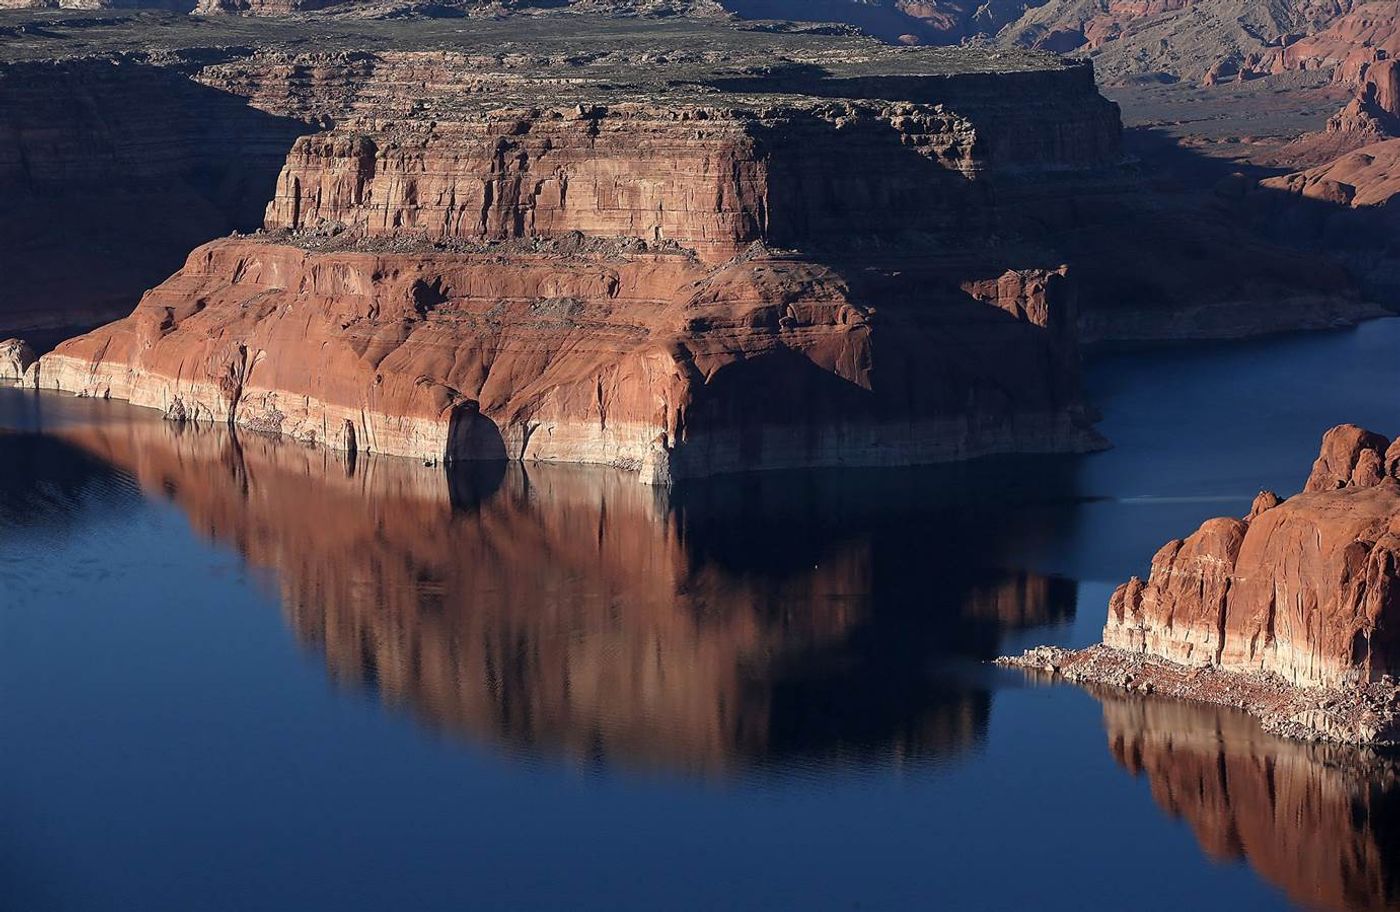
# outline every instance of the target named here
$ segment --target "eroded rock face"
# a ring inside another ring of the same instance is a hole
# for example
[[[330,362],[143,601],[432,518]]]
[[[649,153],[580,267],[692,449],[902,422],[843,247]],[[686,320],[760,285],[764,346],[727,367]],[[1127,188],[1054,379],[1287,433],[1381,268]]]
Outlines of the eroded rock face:
[[[1400,139],[1385,139],[1343,154],[1337,158],[1315,167],[1264,180],[1261,186],[1295,194],[1306,199],[1348,208],[1380,207],[1389,202],[1400,190]]]
[[[758,253],[712,270],[688,254],[583,242],[573,252],[530,252],[527,247],[427,254],[311,251],[287,244],[238,239],[206,245],[168,282],[148,294],[131,317],[63,344],[41,362],[40,385],[153,406],[176,419],[227,421],[338,448],[446,460],[503,458],[604,463],[638,469],[646,482],[753,467],[940,461],[1011,449],[1080,449],[1096,441],[1077,411],[1072,289],[1061,272],[1018,273],[994,282],[987,302],[955,286],[903,305],[897,300],[875,307],[836,270],[807,260]],[[911,278],[901,272],[888,280],[903,289]],[[939,347],[950,332],[957,347]]]
[[[299,140],[291,150],[266,215],[266,227],[304,230],[344,225],[372,236],[410,235],[478,241],[582,234],[676,244],[711,264],[727,261],[758,240],[789,247],[849,246],[849,239],[982,230],[987,220],[977,211],[996,204],[975,180],[1019,171],[1084,173],[1113,167],[1120,153],[1117,113],[1095,93],[1088,68],[1072,67],[1020,73],[831,80],[731,78],[722,82],[727,90],[773,94],[775,102],[732,106],[634,103],[504,108],[379,125],[358,117],[343,127]],[[440,80],[444,61],[406,58],[374,61],[366,82],[397,81],[406,68]],[[776,100],[785,92],[910,99],[888,102]]]
[[[0,381],[18,382],[23,379],[30,366],[36,361],[36,354],[30,345],[22,339],[7,339],[0,342]]]
[[[1375,681],[1400,672],[1400,482],[1396,475],[1397,461],[1387,439],[1349,425],[1328,432],[1305,492],[1275,505],[1267,494],[1257,501],[1249,519],[1212,519],[1185,540],[1169,542],[1154,558],[1148,580],[1133,579],[1113,593],[1104,644],[1132,652],[1148,653],[1190,666],[1212,666],[1230,670],[1273,672],[1300,686],[1342,686],[1355,681]]]
[[[1011,65],[978,52],[907,52],[928,57],[929,72],[914,72],[905,56],[870,42],[853,45],[878,66],[705,76],[728,105],[698,104],[661,85],[654,101],[498,106],[503,98],[542,93],[557,81],[536,73],[487,75],[460,53],[347,54],[289,63],[259,55],[202,67],[199,79],[246,95],[271,111],[338,118],[334,128],[293,144],[267,212],[267,233],[203,246],[129,318],[63,344],[40,365],[42,386],[155,406],[174,419],[227,421],[338,448],[446,460],[502,458],[603,463],[637,469],[649,483],[746,468],[926,463],[1008,451],[1059,452],[1097,445],[1078,401],[1076,286],[1060,260],[1019,239],[1043,228],[1038,205],[1064,197],[1118,161],[1117,110],[1096,93],[1090,68],[1026,54]]]

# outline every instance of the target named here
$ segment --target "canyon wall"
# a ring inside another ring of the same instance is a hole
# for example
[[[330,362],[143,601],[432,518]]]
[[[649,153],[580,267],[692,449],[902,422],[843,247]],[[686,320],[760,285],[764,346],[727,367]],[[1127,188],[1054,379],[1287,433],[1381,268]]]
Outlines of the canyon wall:
[[[1154,556],[1148,580],[1133,579],[1113,593],[1103,643],[1126,651],[1159,656],[1184,665],[1276,673],[1296,685],[1337,686],[1384,679],[1400,671],[1400,446],[1350,425],[1330,430],[1304,492],[1281,502],[1274,494],[1261,494],[1248,517],[1211,519],[1187,539],[1169,542]]]
[[[727,261],[758,240],[789,246],[831,244],[849,236],[876,237],[923,231],[948,231],[983,218],[976,208],[990,201],[967,184],[966,175],[1002,164],[1012,168],[1033,162],[1042,169],[1104,167],[1116,157],[1116,123],[1108,108],[1080,110],[1081,120],[1059,121],[1044,131],[1022,122],[1023,134],[994,148],[966,116],[910,104],[882,108],[844,103],[827,108],[762,111],[749,118],[713,108],[630,106],[612,110],[494,112],[490,121],[443,126],[385,136],[338,132],[303,138],[292,150],[267,213],[267,227],[305,230],[331,224],[360,229],[373,236],[415,231],[431,237],[491,240],[569,234],[631,237],[688,248],[709,264]]]
[[[180,272],[144,297],[133,316],[63,344],[31,372],[31,384],[152,405],[175,419],[228,421],[338,448],[448,461],[501,458],[602,463],[634,469],[649,483],[750,468],[925,463],[1001,452],[1082,450],[1099,444],[1079,403],[1073,273],[1050,253],[1017,242],[989,248],[979,240],[1000,233],[1010,240],[1040,230],[1027,202],[1069,194],[1117,162],[1117,111],[1097,94],[1089,68],[1031,56],[1001,74],[971,53],[932,60],[943,72],[712,77],[705,80],[727,105],[658,100],[498,107],[503,98],[546,90],[531,79],[486,79],[460,54],[351,55],[298,62],[242,58],[199,68],[201,81],[235,87],[272,112],[339,119],[333,129],[293,143],[258,237],[235,237],[197,249]],[[882,93],[921,101],[851,101],[842,93]],[[403,85],[419,86],[405,118]]]
[[[29,371],[36,385],[150,405],[177,419],[228,421],[338,448],[450,461],[499,458],[605,463],[639,470],[649,483],[742,468],[935,461],[1026,449],[1060,450],[1092,446],[1096,439],[1078,414],[1072,293],[1060,271],[1012,273],[960,287],[931,285],[916,301],[874,305],[875,287],[854,286],[829,267],[798,258],[758,254],[713,270],[682,253],[595,247],[592,252],[528,251],[432,254],[330,253],[253,240],[230,240],[201,247],[178,275],[146,296],[133,316],[63,344]]]
[[[36,113],[19,133],[9,171],[35,204],[53,191],[83,202],[68,209],[5,220],[17,271],[48,294],[20,292],[33,327],[93,319],[80,298],[133,296],[149,265],[228,227],[263,230],[201,247],[125,319],[62,345],[29,374],[28,383],[155,406],[173,418],[240,422],[318,444],[434,460],[501,458],[599,462],[636,469],[650,482],[749,468],[919,463],[1005,452],[1081,451],[1099,445],[1078,395],[1078,341],[1218,337],[1347,323],[1385,311],[1364,299],[1344,268],[1238,231],[1202,207],[1143,197],[1142,179],[1123,164],[1117,109],[1097,92],[1092,67],[1039,54],[966,48],[894,48],[864,39],[697,24],[578,18],[599,27],[584,52],[552,17],[475,25],[451,50],[433,23],[399,24],[382,34],[419,36],[404,50],[370,50],[383,36],[325,24],[314,54],[300,49],[301,19],[257,45],[188,46],[188,35],[147,52],[6,65]],[[121,78],[184,86],[168,122],[137,115],[167,97],[139,91],[111,104],[130,115],[109,128],[93,118]],[[118,219],[109,211],[176,211],[171,219]],[[76,225],[95,241],[76,250],[67,240]],[[226,18],[198,24],[217,38]],[[506,51],[491,39],[520,36]],[[46,67],[72,76],[45,81]]]

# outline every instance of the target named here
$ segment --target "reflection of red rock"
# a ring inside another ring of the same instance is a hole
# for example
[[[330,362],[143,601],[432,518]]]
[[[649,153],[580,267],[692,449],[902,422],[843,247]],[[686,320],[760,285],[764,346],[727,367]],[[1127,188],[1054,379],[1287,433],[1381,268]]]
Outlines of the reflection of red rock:
[[[1171,541],[1154,556],[1149,580],[1134,579],[1114,592],[1104,633],[1105,645],[1160,656],[1183,664],[1216,666],[1231,670],[1276,672],[1297,685],[1342,685],[1400,673],[1400,483],[1395,476],[1396,460],[1386,458],[1389,440],[1348,425],[1329,431],[1305,492],[1257,514],[1252,520],[1212,519],[1183,541]]]
[[[666,498],[605,469],[499,467],[449,476],[403,460],[355,459],[266,438],[150,421],[59,430],[64,439],[127,471],[153,496],[169,497],[186,513],[192,527],[277,575],[285,612],[299,639],[322,650],[337,680],[374,686],[386,702],[410,708],[431,724],[514,747],[705,772],[782,757],[908,759],[964,748],[980,737],[987,719],[987,695],[966,689],[938,690],[925,677],[928,653],[916,648],[906,671],[889,662],[854,662],[847,645],[870,635],[875,565],[869,540],[848,529],[784,570],[731,569],[707,553],[702,531],[670,508]],[[1055,619],[1073,606],[1073,597],[1032,576],[967,586],[968,618],[948,617],[944,623],[1001,629]],[[910,624],[897,631],[909,645]]]
[[[1400,775],[1394,763],[1367,752],[1335,746],[1305,745],[1264,734],[1253,720],[1234,711],[1183,703],[1104,696],[1104,720],[1113,757],[1133,774],[1146,776],[1156,801],[1166,813],[1187,821],[1206,855],[1221,861],[1244,860],[1262,879],[1284,890],[1292,900],[1310,908],[1351,912],[1400,908],[1400,887],[1391,868],[1400,849]]]

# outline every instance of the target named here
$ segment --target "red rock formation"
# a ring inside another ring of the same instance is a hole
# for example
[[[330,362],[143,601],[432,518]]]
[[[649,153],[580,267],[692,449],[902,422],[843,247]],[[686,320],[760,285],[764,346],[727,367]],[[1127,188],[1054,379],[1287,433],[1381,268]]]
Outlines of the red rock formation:
[[[1400,672],[1400,483],[1394,473],[1397,463],[1386,439],[1349,425],[1330,430],[1305,492],[1272,507],[1270,497],[1256,502],[1250,519],[1214,518],[1185,540],[1169,542],[1153,559],[1149,580],[1134,579],[1114,592],[1104,633],[1105,645],[1159,656],[1188,665],[1276,673],[1300,686],[1342,686],[1355,681],[1373,681]]]
[[[1340,912],[1395,909],[1400,895],[1392,870],[1400,827],[1400,772],[1393,761],[1367,751],[1335,746],[1297,744],[1263,733],[1255,721],[1235,711],[1173,701],[1131,700],[1105,694],[1102,698],[1109,745],[1115,760],[1134,775],[1145,776],[1155,800],[1165,813],[1185,821],[1208,857],[1221,862],[1243,861],[1263,880],[1283,890],[1296,903],[1307,908]]]
[[[267,227],[297,230],[342,224],[375,236],[409,233],[480,241],[578,233],[676,243],[714,264],[728,260],[759,239],[792,247],[844,242],[850,237],[964,229],[968,179],[1015,168],[1045,171],[1101,169],[1116,162],[1118,130],[1114,111],[1095,97],[1088,69],[1071,68],[985,79],[984,74],[838,85],[842,93],[905,93],[918,102],[875,104],[849,101],[742,109],[691,105],[626,104],[492,110],[471,118],[441,119],[374,131],[355,125],[300,140],[294,145],[267,213]],[[782,80],[735,81],[736,90],[779,92],[789,88]],[[1033,110],[1022,99],[1042,90],[1061,101]],[[820,93],[821,86],[793,85]]]
[[[1351,208],[1383,206],[1400,191],[1400,139],[1392,139],[1361,147],[1323,165],[1262,181],[1263,187],[1295,194],[1305,198]]]
[[[1211,85],[1266,75],[1279,48],[1303,35],[1313,34],[1353,7],[1351,0],[1195,0],[1052,0],[1027,4],[998,31],[999,43],[1091,54],[1105,84],[1122,84],[1144,79]]]
[[[1276,51],[1270,64],[1274,72],[1297,70],[1332,70],[1332,82],[1354,96],[1320,133],[1306,135],[1287,148],[1284,158],[1296,164],[1310,165],[1331,162],[1352,151],[1395,135],[1400,129],[1400,75],[1395,57],[1400,50],[1400,13],[1393,2],[1364,3],[1332,23],[1329,27]]]
[[[1326,29],[1288,45],[1279,52],[1273,66],[1276,71],[1322,69],[1334,69],[1334,80],[1357,89],[1372,82],[1385,109],[1395,112],[1395,107],[1386,105],[1394,100],[1390,61],[1400,52],[1400,22],[1393,2],[1368,2],[1337,19]]]
[[[345,118],[341,127],[295,143],[266,214],[273,238],[219,242],[196,251],[183,271],[147,295],[132,317],[62,345],[36,371],[40,385],[156,406],[174,418],[231,421],[333,446],[436,460],[494,458],[596,462],[639,469],[647,481],[756,467],[904,464],[1011,451],[1075,451],[1098,443],[1078,407],[1074,292],[1064,268],[1038,251],[982,249],[976,238],[1035,221],[1017,202],[1065,192],[1117,158],[1115,110],[1096,94],[1090,69],[1039,57],[1007,74],[975,66],[850,76],[734,76],[713,79],[733,100],[727,108],[669,101],[496,108],[477,99],[479,74],[457,55],[411,54],[321,59],[295,77],[316,102],[285,89],[292,70],[255,74],[239,63],[210,68],[200,78],[243,90],[276,110],[322,106]],[[391,118],[395,85],[434,79],[419,101],[444,106],[441,115]],[[908,95],[909,102],[798,99],[795,93],[852,96]],[[803,254],[771,255],[763,244],[801,248]]]
[[[35,353],[28,343],[17,339],[0,340],[0,381],[16,382],[22,380],[25,374],[36,359]]]
[[[1083,447],[1094,440],[1075,415],[1072,304],[1059,273],[1017,274],[1001,281],[989,304],[953,288],[903,308],[896,300],[872,309],[832,269],[799,259],[758,255],[712,270],[683,254],[585,245],[581,252],[530,253],[527,248],[439,254],[319,253],[267,242],[232,240],[201,247],[180,274],[148,294],[132,317],[63,344],[30,372],[39,385],[131,400],[177,418],[226,420],[340,448],[440,459],[509,458],[607,463],[641,470],[647,482],[747,467],[936,461],[1010,449]]]

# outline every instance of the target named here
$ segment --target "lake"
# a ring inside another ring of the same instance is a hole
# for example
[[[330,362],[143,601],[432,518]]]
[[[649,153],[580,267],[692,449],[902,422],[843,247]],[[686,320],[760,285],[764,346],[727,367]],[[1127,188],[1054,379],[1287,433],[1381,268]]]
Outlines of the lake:
[[[6,910],[537,909],[1400,909],[1400,784],[1393,757],[1279,741],[1234,712],[1040,683],[986,661],[1042,642],[1081,646],[1097,640],[1112,588],[1146,569],[1155,550],[1212,515],[1244,514],[1258,489],[1299,490],[1326,428],[1347,421],[1400,433],[1400,319],[1325,334],[1099,354],[1087,366],[1087,385],[1115,449],[1089,456],[1016,458],[913,470],[752,474],[654,491],[618,471],[578,467],[482,465],[443,471],[405,460],[354,458],[222,429],[177,426],[125,405],[0,390],[0,906]]]

